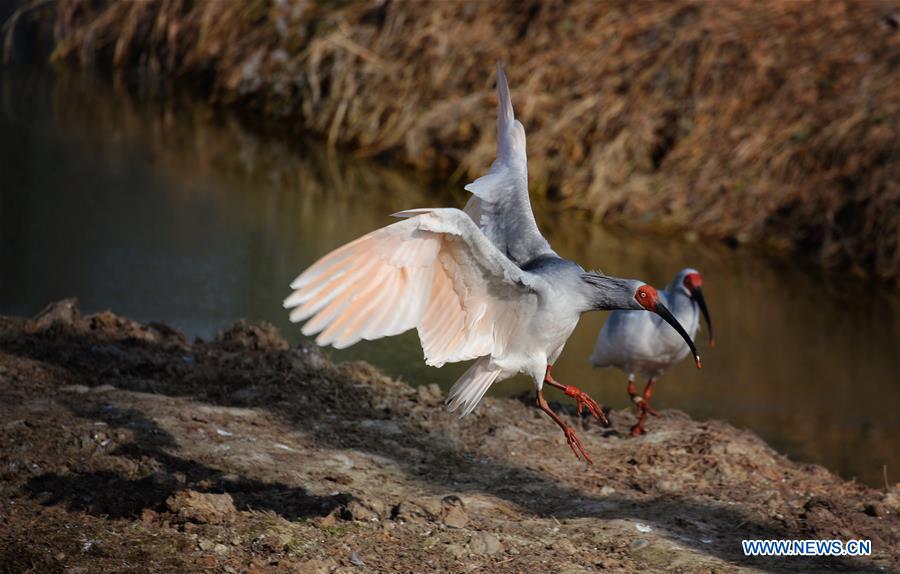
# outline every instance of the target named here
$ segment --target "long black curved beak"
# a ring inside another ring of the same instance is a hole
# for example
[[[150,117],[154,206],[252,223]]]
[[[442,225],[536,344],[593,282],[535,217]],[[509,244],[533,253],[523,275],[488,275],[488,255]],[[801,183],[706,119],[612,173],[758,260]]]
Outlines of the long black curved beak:
[[[700,286],[693,288],[691,296],[698,304],[706,322],[708,331],[710,347],[714,347],[715,345],[713,334],[713,328],[711,320],[703,294]]]
[[[655,312],[660,316],[680,334],[688,345],[694,357],[697,368],[701,368],[701,359],[692,340],[680,324],[666,307],[661,302],[657,302],[655,308]]]

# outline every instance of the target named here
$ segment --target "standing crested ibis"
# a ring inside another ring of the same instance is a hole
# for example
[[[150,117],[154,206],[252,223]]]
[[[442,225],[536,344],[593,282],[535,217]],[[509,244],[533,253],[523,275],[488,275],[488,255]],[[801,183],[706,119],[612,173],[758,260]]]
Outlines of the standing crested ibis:
[[[628,373],[628,392],[638,411],[638,422],[630,429],[633,436],[645,433],[644,422],[648,413],[655,416],[656,412],[649,404],[655,381],[667,369],[686,357],[689,351],[693,352],[698,368],[700,364],[694,346],[685,346],[681,330],[677,333],[651,314],[628,311],[615,311],[609,316],[598,337],[590,360],[594,367],[615,367]],[[659,300],[670,309],[678,324],[683,325],[690,337],[694,337],[699,326],[699,315],[701,311],[707,323],[710,346],[714,346],[712,325],[702,290],[702,277],[696,269],[686,268],[679,272],[665,291],[659,293]],[[635,385],[635,374],[649,377],[643,393],[638,394]]]
[[[488,173],[465,187],[473,194],[464,211],[452,208],[416,209],[394,214],[404,220],[369,233],[329,253],[308,268],[290,285],[294,292],[283,302],[293,322],[306,321],[302,333],[316,336],[317,344],[344,348],[363,339],[372,340],[417,328],[427,365],[439,367],[446,363],[476,359],[449,391],[448,404],[451,411],[459,409],[462,417],[473,410],[493,383],[523,372],[535,380],[537,405],[561,427],[574,454],[592,462],[573,430],[550,408],[541,391],[545,382],[577,400],[579,412],[585,407],[599,420],[606,421],[599,404],[578,388],[558,383],[549,372],[584,311],[626,309],[654,312],[678,331],[693,350],[693,342],[661,301],[656,289],[642,282],[588,272],[574,262],[559,257],[539,231],[533,215],[527,189],[526,143],[523,125],[515,119],[503,67],[497,63],[498,102],[497,156]]]

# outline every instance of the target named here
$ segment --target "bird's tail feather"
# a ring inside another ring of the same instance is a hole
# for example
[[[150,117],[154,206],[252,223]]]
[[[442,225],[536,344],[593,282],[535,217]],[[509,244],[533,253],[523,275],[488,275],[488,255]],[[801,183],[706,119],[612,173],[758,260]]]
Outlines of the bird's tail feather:
[[[450,390],[447,400],[448,409],[452,412],[461,407],[460,418],[464,417],[473,411],[493,382],[494,383],[503,370],[491,365],[491,356],[485,356],[478,360],[461,376]]]

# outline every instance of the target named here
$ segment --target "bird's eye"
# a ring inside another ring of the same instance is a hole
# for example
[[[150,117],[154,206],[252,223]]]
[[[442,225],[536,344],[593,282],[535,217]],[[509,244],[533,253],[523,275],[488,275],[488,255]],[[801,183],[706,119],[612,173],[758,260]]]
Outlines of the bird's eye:
[[[642,298],[646,298],[647,296],[648,295],[644,292],[641,292],[640,295]]]

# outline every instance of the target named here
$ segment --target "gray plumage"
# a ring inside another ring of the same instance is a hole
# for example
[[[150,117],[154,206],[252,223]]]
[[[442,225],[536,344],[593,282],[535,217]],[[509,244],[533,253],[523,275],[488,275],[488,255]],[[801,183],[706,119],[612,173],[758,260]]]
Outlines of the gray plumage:
[[[640,375],[646,377],[658,377],[667,369],[683,359],[690,353],[690,349],[681,336],[658,315],[636,311],[620,311],[611,312],[598,337],[590,360],[594,367],[616,367],[631,375]],[[666,289],[659,293],[659,298],[693,339],[700,325],[700,309],[685,284],[685,278],[690,274],[699,274],[695,269],[688,268],[680,271]]]
[[[525,130],[521,123],[515,118],[505,72],[502,65],[498,61],[497,66],[498,117],[497,126],[497,156],[487,174],[466,185],[465,189],[473,194],[464,209],[496,247],[518,265],[522,266],[534,259],[545,255],[557,256],[539,230],[532,211],[527,184],[527,163]]]

